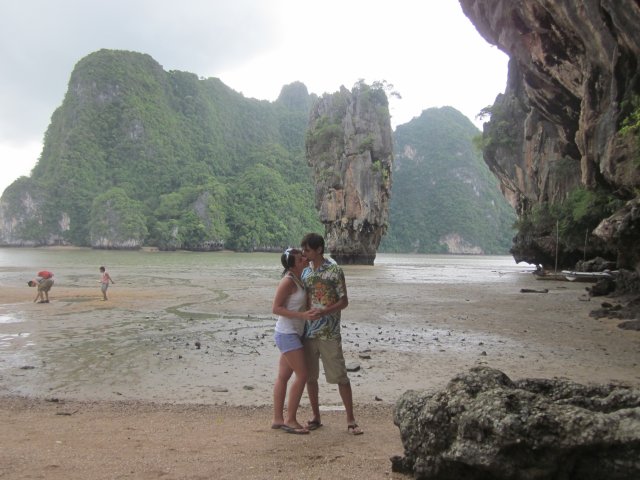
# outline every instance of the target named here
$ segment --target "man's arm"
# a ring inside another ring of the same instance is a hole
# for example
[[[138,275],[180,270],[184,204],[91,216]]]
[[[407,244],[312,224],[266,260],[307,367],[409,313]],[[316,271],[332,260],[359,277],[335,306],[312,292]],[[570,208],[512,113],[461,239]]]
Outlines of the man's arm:
[[[36,296],[34,300],[32,301],[35,303],[39,297],[40,296],[40,292],[38,289],[38,287],[39,283],[35,280],[31,280],[28,282],[28,286],[31,287],[36,287]]]

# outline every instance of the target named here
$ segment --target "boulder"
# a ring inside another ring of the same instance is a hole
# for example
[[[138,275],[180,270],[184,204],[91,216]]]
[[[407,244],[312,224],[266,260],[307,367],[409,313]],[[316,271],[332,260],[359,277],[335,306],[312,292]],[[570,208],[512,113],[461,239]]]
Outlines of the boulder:
[[[508,479],[544,480],[563,479],[623,479],[640,478],[640,390],[620,385],[583,385],[560,379],[527,379],[513,381],[502,372],[488,367],[477,367],[454,377],[443,390],[435,393],[408,390],[398,399],[394,412],[394,423],[399,427],[404,449],[404,457],[392,457],[393,470],[413,474],[415,478],[435,480],[463,479],[467,480]]]

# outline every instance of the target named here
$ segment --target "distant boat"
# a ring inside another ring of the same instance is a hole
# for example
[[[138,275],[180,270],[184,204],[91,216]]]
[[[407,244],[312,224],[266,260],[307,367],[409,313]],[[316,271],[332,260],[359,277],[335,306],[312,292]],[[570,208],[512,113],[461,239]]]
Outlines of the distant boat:
[[[615,278],[615,272],[608,271],[598,272],[583,272],[571,271],[563,270],[562,273],[568,281],[589,282],[595,283],[599,280],[604,279],[611,279]]]

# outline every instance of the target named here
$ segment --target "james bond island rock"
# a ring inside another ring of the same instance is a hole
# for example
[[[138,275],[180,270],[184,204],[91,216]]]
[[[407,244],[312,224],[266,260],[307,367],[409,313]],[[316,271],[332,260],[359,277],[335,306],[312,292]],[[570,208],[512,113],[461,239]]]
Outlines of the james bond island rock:
[[[485,113],[491,116],[483,131],[483,150],[485,161],[500,180],[503,192],[519,214],[519,230],[512,249],[515,260],[553,267],[556,248],[556,235],[559,239],[559,267],[570,267],[584,257],[600,256],[618,261],[618,268],[634,269],[640,266],[639,218],[630,202],[637,201],[640,184],[640,23],[640,2],[628,0],[459,0],[463,10],[486,40],[508,54],[510,58],[507,89]]]
[[[486,367],[477,367],[452,379],[444,390],[434,393],[407,391],[399,399],[394,410],[394,423],[399,427],[405,455],[392,458],[393,470],[413,474],[415,478],[434,480],[565,480],[569,479],[592,480],[623,480],[640,477],[640,390],[618,385],[582,385],[563,380],[527,379],[512,381],[502,372]]]
[[[373,265],[378,247],[388,225],[388,213],[391,185],[391,171],[393,159],[392,134],[387,96],[383,87],[379,85],[369,86],[360,82],[350,91],[343,87],[335,94],[326,94],[317,100],[312,108],[306,140],[306,156],[314,174],[316,207],[319,212],[320,220],[324,225],[328,252],[340,264],[358,264]]]

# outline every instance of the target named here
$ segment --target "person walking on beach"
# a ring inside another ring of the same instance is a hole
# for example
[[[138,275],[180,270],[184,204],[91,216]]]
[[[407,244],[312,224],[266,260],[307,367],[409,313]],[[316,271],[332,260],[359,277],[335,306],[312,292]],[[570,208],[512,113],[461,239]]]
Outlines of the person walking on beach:
[[[33,280],[28,281],[27,283],[29,287],[37,287],[37,293],[34,302],[38,301],[38,303],[49,303],[49,299],[48,294],[52,287],[54,283],[53,278],[54,275],[51,271],[44,270],[37,273],[37,277]]]
[[[109,281],[113,284],[115,283],[112,279],[104,266],[100,266],[99,269],[101,274],[101,278],[99,281],[101,285],[101,290],[103,297],[103,301],[108,300],[107,296],[107,292],[109,285]]]
[[[297,419],[297,412],[307,378],[307,371],[304,359],[302,336],[306,321],[316,318],[315,311],[308,309],[308,302],[307,295],[300,277],[308,262],[300,250],[289,248],[281,256],[281,262],[284,268],[283,276],[277,288],[273,302],[272,311],[277,317],[274,338],[277,346],[281,353],[279,361],[278,372],[273,391],[274,403],[274,414],[271,428],[281,429],[289,433],[300,434],[308,434],[309,430],[301,425]],[[283,413],[288,381],[294,372],[296,377],[290,386],[286,420]]]
[[[319,407],[319,361],[322,360],[326,381],[331,384],[338,384],[339,393],[346,411],[348,433],[359,436],[363,431],[356,422],[353,410],[352,388],[347,373],[342,347],[340,326],[341,311],[348,306],[347,288],[343,270],[333,261],[324,257],[324,238],[316,233],[308,233],[301,241],[302,252],[309,262],[309,266],[305,268],[302,274],[303,283],[308,293],[312,308],[319,308],[319,318],[306,323],[304,342],[305,361],[308,369],[307,392],[314,417],[307,422],[307,428],[313,430],[322,426]]]

